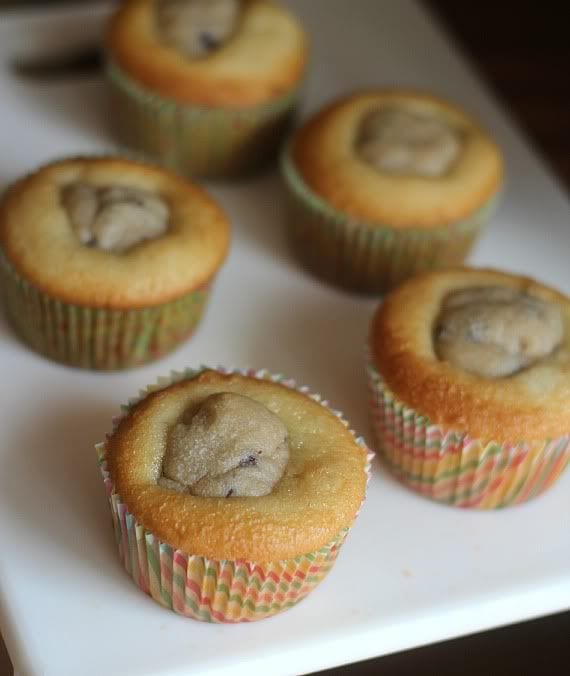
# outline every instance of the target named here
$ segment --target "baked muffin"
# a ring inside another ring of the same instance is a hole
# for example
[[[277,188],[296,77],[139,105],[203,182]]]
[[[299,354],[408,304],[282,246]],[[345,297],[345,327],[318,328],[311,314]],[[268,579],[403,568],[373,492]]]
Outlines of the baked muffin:
[[[369,293],[383,293],[416,271],[450,266],[462,262],[491,212],[503,175],[503,161],[499,150],[486,132],[467,114],[449,102],[421,92],[389,89],[359,92],[333,102],[317,114],[298,130],[283,154],[282,167],[292,204],[287,226],[295,252],[305,266],[322,279],[351,290]]]
[[[364,499],[370,456],[361,439],[356,439],[338,413],[331,411],[319,397],[267,372],[210,370],[205,367],[197,371],[189,370],[148,390],[137,402],[131,402],[105,443],[98,446],[100,464],[110,501],[121,560],[136,584],[156,601],[182,615],[211,622],[235,622],[262,619],[288,608],[306,596],[328,573]]]
[[[284,134],[288,130],[297,101],[308,58],[306,36],[298,20],[273,0],[126,0],[111,20],[106,35],[106,48],[113,103],[113,119],[123,143],[160,161],[170,168],[185,174],[212,177],[237,176],[257,169],[274,157]]]
[[[228,220],[213,200],[199,188],[165,170],[119,158],[74,158],[55,162],[16,182],[0,201],[0,269],[7,313],[18,333],[31,348],[61,363],[95,369],[117,369],[138,365],[163,355],[192,334],[200,318],[215,274],[226,256],[229,234]]]
[[[459,269],[420,274],[389,294],[373,319],[371,328],[369,378],[374,425],[381,454],[395,474],[412,489],[435,500],[462,507],[497,508],[524,502],[546,490],[557,480],[570,459],[570,300],[560,293],[528,278],[489,270]]]

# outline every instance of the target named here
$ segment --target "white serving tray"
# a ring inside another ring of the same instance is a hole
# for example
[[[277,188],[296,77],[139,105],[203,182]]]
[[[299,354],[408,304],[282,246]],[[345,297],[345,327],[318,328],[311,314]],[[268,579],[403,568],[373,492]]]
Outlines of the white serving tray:
[[[303,273],[289,253],[281,229],[283,190],[276,174],[237,186],[211,188],[233,221],[233,246],[201,328],[191,342],[158,363],[124,373],[98,374],[65,368],[37,356],[17,341],[2,319],[0,331],[0,625],[17,673],[50,676],[172,676],[186,674],[248,676],[305,673],[565,609],[570,606],[570,472],[546,495],[527,505],[494,513],[474,513],[441,506],[415,496],[388,477],[379,462],[374,464],[368,499],[330,575],[316,591],[294,609],[272,619],[248,625],[216,626],[181,618],[157,605],[136,588],[119,563],[92,444],[101,440],[121,402],[168,370],[201,363],[265,367],[288,374],[328,398],[370,440],[362,350],[374,302],[326,287]],[[291,0],[288,4],[301,15],[313,37],[313,70],[309,81],[305,115],[334,96],[358,86],[396,84],[430,88],[453,99],[481,118],[505,148],[509,178],[500,210],[472,257],[472,262],[530,273],[570,293],[570,206],[563,192],[429,18],[411,0]],[[99,30],[105,7],[0,14],[0,185],[56,156],[105,150],[110,144],[104,119],[104,84],[98,77],[35,86],[13,80],[6,64],[12,57],[84,43]]]

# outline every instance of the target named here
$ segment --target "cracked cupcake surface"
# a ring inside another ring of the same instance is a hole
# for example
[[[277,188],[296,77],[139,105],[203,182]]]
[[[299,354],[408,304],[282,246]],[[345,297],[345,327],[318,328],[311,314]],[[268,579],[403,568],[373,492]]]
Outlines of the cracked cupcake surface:
[[[198,58],[206,56],[220,47],[232,36],[238,23],[241,7],[240,0],[157,0],[155,7],[157,26],[161,40],[166,44],[174,48],[188,58]]]
[[[436,324],[434,339],[436,352],[439,358],[450,363],[455,367],[486,378],[496,378],[507,377],[549,356],[562,343],[564,331],[561,309],[556,305],[509,287],[492,286],[461,289],[451,293],[444,299],[441,312]]]
[[[247,396],[229,392],[221,392],[209,396],[189,415],[189,419],[177,423],[170,432],[159,483],[161,487],[204,497],[235,497],[268,495],[282,476],[289,458],[289,452],[286,427],[279,417],[262,404]]]
[[[169,208],[159,196],[143,189],[121,186],[97,187],[84,183],[73,183],[63,188],[61,196],[63,204],[68,214],[71,226],[82,244],[115,253],[123,253],[145,240],[158,238],[168,230]]]
[[[445,174],[459,157],[462,145],[458,131],[442,118],[436,115],[409,111],[402,107],[388,107],[373,110],[365,114],[359,126],[356,143],[356,149],[360,158],[376,169],[391,174],[403,174],[437,178]]]

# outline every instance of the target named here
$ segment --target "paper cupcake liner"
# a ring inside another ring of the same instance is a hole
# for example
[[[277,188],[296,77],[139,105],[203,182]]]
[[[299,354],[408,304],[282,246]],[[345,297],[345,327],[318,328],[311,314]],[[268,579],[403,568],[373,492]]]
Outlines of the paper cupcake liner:
[[[176,549],[161,540],[137,522],[117,493],[107,468],[106,441],[96,446],[99,464],[109,500],[121,562],[138,587],[157,602],[181,615],[202,621],[224,623],[248,622],[269,617],[296,604],[318,585],[330,570],[350,528],[343,529],[329,542],[319,549],[290,559],[270,562],[262,562],[243,560],[217,560]],[[328,403],[304,387],[297,387],[294,381],[285,379],[282,375],[272,375],[264,370],[238,370],[219,367],[217,371],[221,373],[235,373],[254,378],[271,380],[308,395],[313,400],[328,408]],[[192,378],[208,367],[203,366],[198,369],[188,369],[159,380],[157,384],[146,389],[122,408],[123,413],[114,422],[114,430],[124,415],[150,392],[162,389],[175,382]],[[355,438],[366,455],[365,473],[369,479],[372,455],[362,438]],[[349,426],[338,411],[332,411],[344,424]]]
[[[207,108],[178,103],[146,90],[128,76],[115,63],[107,62],[107,74],[111,87],[112,116],[118,138],[127,146],[157,161],[176,172],[189,176],[216,177],[233,177],[248,174],[262,167],[277,155],[282,140],[291,126],[301,87],[296,87],[285,95],[269,103],[241,109]]]
[[[463,262],[488,220],[496,204],[495,195],[468,218],[442,227],[426,229],[397,229],[386,225],[365,223],[340,212],[310,190],[296,169],[288,147],[281,157],[282,174],[288,189],[290,206],[286,227],[294,252],[304,267],[321,279],[352,291],[378,294],[386,292],[403,280],[421,271],[454,266]]]
[[[44,293],[17,274],[4,255],[0,251],[0,274],[2,278],[2,293],[8,318],[19,336],[32,349],[53,360],[67,365],[97,370],[116,370],[137,366],[164,356],[193,333],[201,318],[209,293],[209,285],[205,285],[170,302],[150,307],[127,310],[114,310],[75,305],[61,301]]]
[[[556,482],[570,461],[570,434],[556,439],[508,442],[488,441],[472,438],[467,434],[430,423],[429,419],[399,401],[388,388],[374,366],[370,362],[367,367],[373,427],[377,438],[379,453],[394,474],[409,488],[431,499],[457,507],[485,509],[501,508],[525,502],[545,491]]]

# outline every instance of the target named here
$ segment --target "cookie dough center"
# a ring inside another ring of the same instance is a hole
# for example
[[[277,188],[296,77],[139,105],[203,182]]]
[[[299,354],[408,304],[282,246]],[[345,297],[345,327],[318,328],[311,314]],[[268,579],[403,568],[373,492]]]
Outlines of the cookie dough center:
[[[509,376],[549,356],[562,343],[564,330],[562,314],[557,305],[507,287],[478,287],[463,289],[449,294],[444,300],[434,335],[435,350],[439,359],[449,362],[455,367],[486,378],[499,378]]]
[[[414,112],[396,107],[392,107],[369,111],[363,118],[359,127],[356,143],[357,152],[362,159],[377,170],[386,173],[430,177],[438,177],[444,175],[458,158],[462,145],[458,132],[438,116]]]
[[[240,0],[156,0],[156,15],[158,30],[161,38],[164,43],[174,48],[188,58],[197,58],[206,56],[220,47],[231,37],[237,25],[240,13]]]
[[[208,396],[186,423],[183,418],[170,432],[163,464],[162,476],[158,482],[161,487],[200,496],[213,497],[262,496],[269,494],[282,475],[289,458],[286,428],[280,418],[260,403],[246,396],[224,392]]]
[[[145,240],[162,236],[168,230],[169,209],[163,200],[155,194],[141,189],[121,186],[97,187],[84,183],[73,183],[62,189],[62,202],[68,214],[71,226],[82,244],[115,253],[122,253]]]

